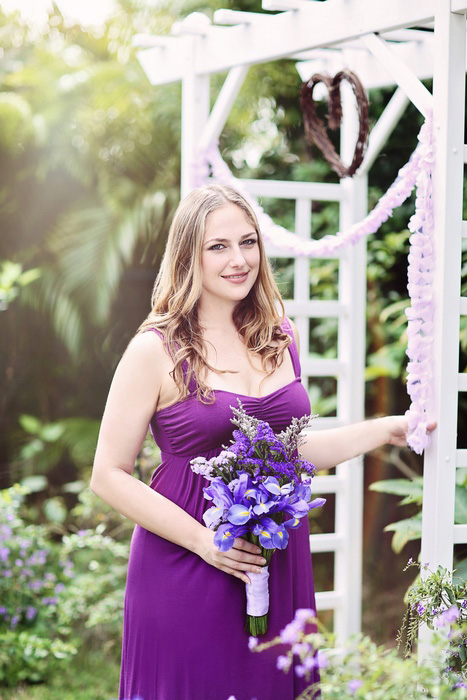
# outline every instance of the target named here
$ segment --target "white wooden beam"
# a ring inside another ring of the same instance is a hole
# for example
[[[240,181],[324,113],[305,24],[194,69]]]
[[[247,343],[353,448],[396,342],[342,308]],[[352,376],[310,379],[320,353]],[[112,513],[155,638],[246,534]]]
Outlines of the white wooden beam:
[[[326,591],[322,592],[316,592],[316,605],[318,611],[327,610],[339,610],[343,608],[344,598],[342,594],[336,591]]]
[[[368,147],[362,163],[359,169],[360,174],[366,173],[370,170],[375,161],[406,109],[409,102],[409,99],[402,88],[398,87],[377,122],[372,129],[369,138]]]
[[[340,184],[328,183],[291,181],[250,179],[245,178],[240,181],[245,185],[249,192],[255,196],[260,196],[287,199],[307,198],[318,201],[333,201],[337,202],[343,200],[344,192]]]
[[[322,534],[318,534],[310,535],[310,548],[312,553],[321,552],[332,552],[343,549],[344,541],[343,536],[340,536],[335,533],[324,533]]]
[[[466,0],[451,0],[451,12],[456,13],[462,14],[466,14],[467,12],[467,4]]]
[[[313,477],[312,486],[312,490],[313,494],[325,494],[336,493],[341,491],[343,487],[343,480],[337,476],[333,475],[328,475],[318,476],[320,475]],[[310,432],[314,429],[312,428]]]
[[[467,543],[467,525],[463,524],[455,524],[454,527],[453,538],[454,544],[463,544]]]
[[[227,27],[221,34],[208,31],[206,36],[197,38],[193,69],[196,74],[207,74],[225,71],[236,65],[260,63],[291,55],[310,49],[339,44],[373,32],[384,32],[420,25],[432,21],[438,0],[392,0],[391,4],[383,0],[361,0],[357,3],[350,3],[346,0],[329,0],[325,2],[307,2],[303,9],[271,15],[245,12],[239,13],[229,10],[220,10],[214,13],[214,23],[236,25]],[[185,69],[184,58],[171,49],[159,66],[160,74],[157,85],[181,79]],[[255,27],[261,30],[261,40],[253,39],[251,31]],[[142,64],[148,61],[139,57]]]
[[[409,98],[425,118],[432,111],[433,103],[432,95],[416,76],[408,68],[406,63],[400,60],[398,56],[391,49],[385,41],[375,34],[369,34],[361,38],[373,54],[393,77],[395,81],[406,93]]]
[[[189,59],[192,53],[188,52],[182,84],[182,127],[181,150],[181,197],[186,196],[193,186],[193,169],[197,153],[198,138],[206,123],[209,115],[209,101],[210,79],[208,75],[196,75],[193,70],[193,61]],[[186,45],[193,47],[195,41],[193,37],[185,37]]]
[[[220,135],[234,103],[248,72],[249,66],[244,65],[231,68],[226,78],[200,138],[198,148],[202,151],[218,141]]]
[[[467,449],[457,449],[456,452],[456,467],[461,468],[463,468],[467,467]]]
[[[332,75],[345,68],[349,68],[356,73],[364,86],[367,90],[394,85],[394,78],[382,64],[374,58],[362,41],[353,41],[349,50],[350,42],[343,44],[342,48],[320,48],[294,55],[293,58],[300,59],[301,63],[297,63],[296,68],[304,81],[308,80],[314,72],[326,72]],[[419,80],[431,78],[433,74],[433,38],[424,42],[390,42],[391,52],[395,54]],[[343,57],[345,49],[346,59],[345,63]]]
[[[435,65],[433,89],[434,101],[433,117],[436,140],[436,164],[433,183],[434,209],[434,252],[435,264],[433,286],[434,307],[432,400],[428,408],[429,416],[438,419],[437,429],[433,432],[431,446],[425,451],[424,466],[421,561],[434,570],[440,565],[452,571],[453,559],[453,538],[457,429],[459,338],[459,311],[462,231],[464,121],[465,117],[465,58],[466,26],[464,17],[450,12],[444,3],[438,3],[435,21]]]

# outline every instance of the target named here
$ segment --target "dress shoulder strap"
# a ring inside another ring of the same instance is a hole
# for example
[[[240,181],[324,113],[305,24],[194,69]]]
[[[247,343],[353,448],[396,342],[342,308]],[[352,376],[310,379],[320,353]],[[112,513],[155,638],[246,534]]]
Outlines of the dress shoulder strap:
[[[291,337],[292,341],[289,347],[289,349],[296,378],[301,378],[301,368],[298,349],[296,342],[294,333],[289,319],[286,316],[281,326],[281,330],[286,333]]]

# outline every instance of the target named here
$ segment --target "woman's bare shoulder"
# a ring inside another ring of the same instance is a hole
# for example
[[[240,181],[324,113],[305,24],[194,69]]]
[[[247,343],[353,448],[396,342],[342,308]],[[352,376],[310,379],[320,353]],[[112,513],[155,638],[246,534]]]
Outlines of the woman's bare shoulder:
[[[149,378],[152,375],[159,376],[166,371],[170,371],[173,366],[172,360],[168,354],[162,339],[157,333],[148,331],[140,333],[134,336],[128,345],[119,364],[120,369],[130,370],[131,373],[144,375]]]

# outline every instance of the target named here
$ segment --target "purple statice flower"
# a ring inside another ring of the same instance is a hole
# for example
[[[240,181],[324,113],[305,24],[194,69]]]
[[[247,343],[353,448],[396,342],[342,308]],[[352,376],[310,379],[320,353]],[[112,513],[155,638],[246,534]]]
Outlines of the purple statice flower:
[[[15,565],[19,567],[23,566],[23,560],[18,558],[18,559],[15,560]]]
[[[356,691],[363,685],[363,681],[356,679],[352,679],[354,680],[349,681],[347,685],[348,690],[351,694],[355,694]]]
[[[464,609],[467,608],[467,599],[463,599],[461,603],[461,607]]]
[[[28,606],[26,610],[26,619],[29,621],[35,618],[37,614],[37,610],[36,608],[32,606]]]
[[[11,629],[15,629],[19,621],[20,617],[17,613],[16,615],[15,615],[11,618],[10,627]]]
[[[423,603],[419,602],[416,607],[417,613],[421,616],[425,611],[425,607],[421,604]]]
[[[0,606],[0,615],[4,615],[6,614],[7,610],[5,606]]]
[[[54,591],[55,594],[59,594],[63,592],[65,589],[66,588],[64,584],[60,582],[55,586]]]
[[[8,569],[4,569],[2,573],[5,578],[11,578],[12,576],[12,571]]]
[[[307,671],[306,667],[304,665],[300,665],[300,664],[295,667],[295,671],[296,675],[300,677],[304,677]]]
[[[44,577],[47,581],[51,581],[52,582],[56,581],[56,577],[57,578],[55,574],[51,572],[47,572]]]
[[[5,563],[7,562],[10,551],[9,547],[0,547],[0,561],[4,562]]]

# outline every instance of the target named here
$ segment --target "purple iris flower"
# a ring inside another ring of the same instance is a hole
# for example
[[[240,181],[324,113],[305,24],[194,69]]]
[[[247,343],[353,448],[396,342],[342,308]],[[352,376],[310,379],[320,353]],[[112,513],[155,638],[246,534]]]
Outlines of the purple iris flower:
[[[249,529],[245,526],[233,525],[230,522],[219,526],[214,536],[214,543],[220,551],[227,551],[233,546],[235,538],[247,533]]]
[[[267,490],[269,492],[275,496],[282,496],[290,494],[291,491],[293,491],[293,484],[287,483],[281,486],[278,480],[274,477],[267,477],[263,483],[263,485]]]
[[[213,501],[216,506],[220,508],[227,509],[234,503],[233,497],[228,487],[229,486],[219,479],[214,479],[209,486],[203,489],[205,494],[206,498]]]
[[[243,525],[249,521],[252,515],[251,508],[241,504],[235,504],[228,509],[227,518],[229,522],[235,525]]]
[[[261,546],[267,549],[283,549],[287,546],[288,538],[288,533],[283,525],[278,525],[273,519],[264,516],[259,523],[253,527],[253,533],[258,536]]]
[[[202,516],[206,526],[210,529],[214,529],[219,522],[221,522],[224,513],[224,509],[216,506],[211,506]]]

